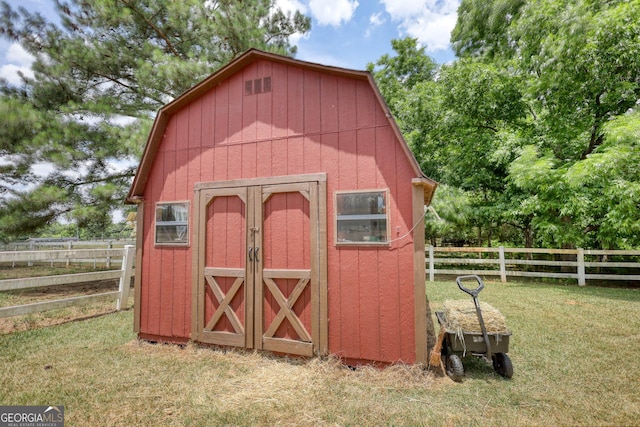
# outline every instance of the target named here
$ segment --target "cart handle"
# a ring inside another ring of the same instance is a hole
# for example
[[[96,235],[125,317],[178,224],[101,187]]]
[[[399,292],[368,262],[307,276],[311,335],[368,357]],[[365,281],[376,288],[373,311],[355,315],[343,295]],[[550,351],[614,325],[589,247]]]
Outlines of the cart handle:
[[[455,279],[458,286],[462,291],[467,293],[473,297],[476,298],[483,289],[484,288],[484,284],[482,280],[479,276],[475,275],[467,275],[463,276],[459,276]],[[468,280],[473,278],[477,283],[477,287],[471,289],[463,286],[462,281],[464,280]]]
[[[463,291],[467,293],[472,296],[474,303],[479,323],[481,327],[482,332],[486,347],[486,351],[485,356],[490,360],[492,356],[491,344],[488,337],[481,310],[479,302],[477,297],[480,292],[484,288],[484,284],[479,276],[475,275],[467,275],[465,276],[460,276],[456,278],[456,282],[459,288]],[[462,280],[472,279],[476,281],[478,285],[476,288],[472,289],[465,288],[462,284]]]

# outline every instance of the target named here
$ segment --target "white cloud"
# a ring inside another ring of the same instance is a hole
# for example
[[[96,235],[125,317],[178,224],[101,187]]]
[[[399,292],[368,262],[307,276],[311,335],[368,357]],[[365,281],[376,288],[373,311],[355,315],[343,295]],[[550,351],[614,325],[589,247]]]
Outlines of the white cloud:
[[[17,66],[13,64],[8,64],[0,67],[0,77],[4,78],[10,85],[18,86],[22,84],[22,81],[20,77],[19,72],[23,74],[28,77],[33,77],[33,73],[30,68]]]
[[[402,34],[417,38],[420,43],[425,46],[428,52],[449,49],[450,34],[454,27],[457,19],[457,10],[461,0],[381,0],[386,10],[394,21],[399,22],[399,29]]]
[[[403,20],[422,13],[423,12],[427,2],[426,0],[381,0],[385,7],[385,9],[394,20]]]
[[[34,60],[34,57],[20,46],[19,44],[14,43],[7,48],[6,56],[6,60],[11,63],[21,66],[30,67]]]
[[[19,44],[15,43],[10,45],[5,54],[5,57],[2,62],[6,62],[5,65],[0,66],[0,76],[8,81],[9,84],[19,86],[22,82],[19,73],[21,73],[28,77],[33,77],[33,73],[31,69],[31,65],[34,60],[33,56],[26,52]]]
[[[108,168],[109,172],[113,174],[117,173],[121,173],[131,168],[131,167],[138,166],[139,161],[132,157],[128,157],[120,160],[114,159],[107,159]]]
[[[292,14],[297,10],[304,14],[308,14],[308,9],[304,3],[297,0],[276,0],[276,6],[281,9],[286,13],[289,12]]]
[[[380,12],[374,14],[372,14],[369,19],[370,24],[375,27],[381,25],[385,21]]]
[[[30,171],[39,177],[44,178],[48,177],[52,173],[56,170],[56,166],[51,163],[47,162],[36,162],[30,166]]]
[[[351,20],[355,11],[359,4],[358,0],[309,0],[309,6],[311,13],[316,19],[320,25],[332,25],[337,27],[343,22],[347,22]]]
[[[380,12],[372,14],[369,18],[369,28],[368,26],[365,33],[365,37],[370,37],[373,30],[377,27],[381,25],[385,22],[385,20],[382,16],[382,12]]]

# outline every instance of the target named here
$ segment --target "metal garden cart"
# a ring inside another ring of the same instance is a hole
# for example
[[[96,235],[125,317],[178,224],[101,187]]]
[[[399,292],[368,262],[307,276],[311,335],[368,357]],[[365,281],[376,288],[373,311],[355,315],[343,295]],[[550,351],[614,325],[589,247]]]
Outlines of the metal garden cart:
[[[456,282],[460,290],[472,296],[481,330],[481,332],[461,331],[461,337],[459,331],[452,331],[446,330],[442,347],[442,356],[444,360],[446,374],[455,381],[462,381],[464,374],[464,367],[462,363],[462,357],[469,353],[474,356],[481,357],[492,363],[495,372],[506,378],[511,378],[513,374],[513,367],[510,359],[507,354],[511,332],[488,333],[484,321],[478,299],[478,295],[485,286],[482,280],[478,275],[458,276]],[[440,328],[446,328],[447,320],[444,312],[435,312]],[[474,280],[478,285],[473,288],[468,288],[463,285],[464,280]]]

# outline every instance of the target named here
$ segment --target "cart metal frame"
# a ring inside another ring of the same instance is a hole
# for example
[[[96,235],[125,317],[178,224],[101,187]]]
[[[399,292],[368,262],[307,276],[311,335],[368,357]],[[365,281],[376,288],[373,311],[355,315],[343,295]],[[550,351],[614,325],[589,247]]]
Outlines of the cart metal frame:
[[[478,298],[479,293],[484,289],[484,283],[478,275],[457,276],[456,282],[460,290],[472,296],[482,332],[461,331],[461,335],[456,331],[446,330],[442,351],[442,355],[445,362],[445,370],[448,376],[457,382],[462,381],[464,374],[462,359],[468,353],[474,356],[480,357],[492,363],[495,372],[506,378],[511,378],[513,374],[513,367],[510,359],[507,354],[511,332],[501,333],[487,333]],[[444,328],[447,322],[444,312],[435,312],[440,328]],[[478,284],[473,288],[466,288],[462,282],[472,280]]]

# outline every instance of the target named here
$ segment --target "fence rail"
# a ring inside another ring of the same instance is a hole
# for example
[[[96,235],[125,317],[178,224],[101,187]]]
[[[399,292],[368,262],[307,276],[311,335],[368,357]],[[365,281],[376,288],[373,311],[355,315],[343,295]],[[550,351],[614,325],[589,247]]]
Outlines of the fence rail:
[[[46,249],[71,249],[75,248],[82,249],[95,248],[93,247],[105,248],[123,247],[127,245],[135,245],[135,240],[94,240],[90,241],[57,239],[35,239],[24,241],[14,242],[2,245],[4,251],[12,251],[16,250],[20,251]]]
[[[91,241],[47,239],[37,239],[27,241],[15,242],[3,245],[0,245],[1,251],[30,252],[50,252],[56,249],[76,250],[91,249],[109,249],[116,248],[121,249],[127,245],[131,245],[135,246],[135,240],[101,240]],[[111,256],[96,252],[95,258],[81,258],[74,261],[87,264],[93,263],[94,268],[100,263],[105,263],[107,268],[112,268],[111,262],[118,266],[118,257],[112,260]],[[54,258],[49,260],[52,267],[54,263],[63,262],[68,266],[70,258]],[[33,260],[27,260],[27,265],[32,266]],[[12,265],[16,266],[15,260]]]
[[[499,276],[502,282],[506,282],[508,276],[517,277],[576,279],[580,286],[586,285],[586,280],[627,281],[640,281],[640,250],[600,250],[568,249],[516,248],[497,247],[493,248],[467,247],[440,247],[426,246],[426,266],[430,281],[435,281],[435,275],[457,275],[476,274],[482,276]],[[632,261],[620,261],[619,258],[632,257]],[[552,259],[534,259],[534,256],[545,256]],[[606,272],[601,271],[612,269],[624,271]],[[468,258],[469,254],[475,254],[478,258]],[[526,256],[525,260],[517,257],[523,255]],[[615,257],[615,261],[608,260]],[[585,260],[589,258],[596,260]]]
[[[131,280],[133,273],[133,263],[135,256],[135,247],[127,244],[124,248],[112,249],[83,249],[40,251],[22,251],[0,252],[0,262],[7,263],[64,260],[76,260],[118,257],[122,260],[120,269],[87,273],[0,280],[0,291],[20,290],[54,286],[112,279],[119,279],[118,290],[99,294],[80,296],[58,300],[33,303],[24,305],[0,308],[0,318],[28,314],[76,305],[82,305],[102,301],[116,300],[116,309],[120,310],[125,307],[128,300]]]

